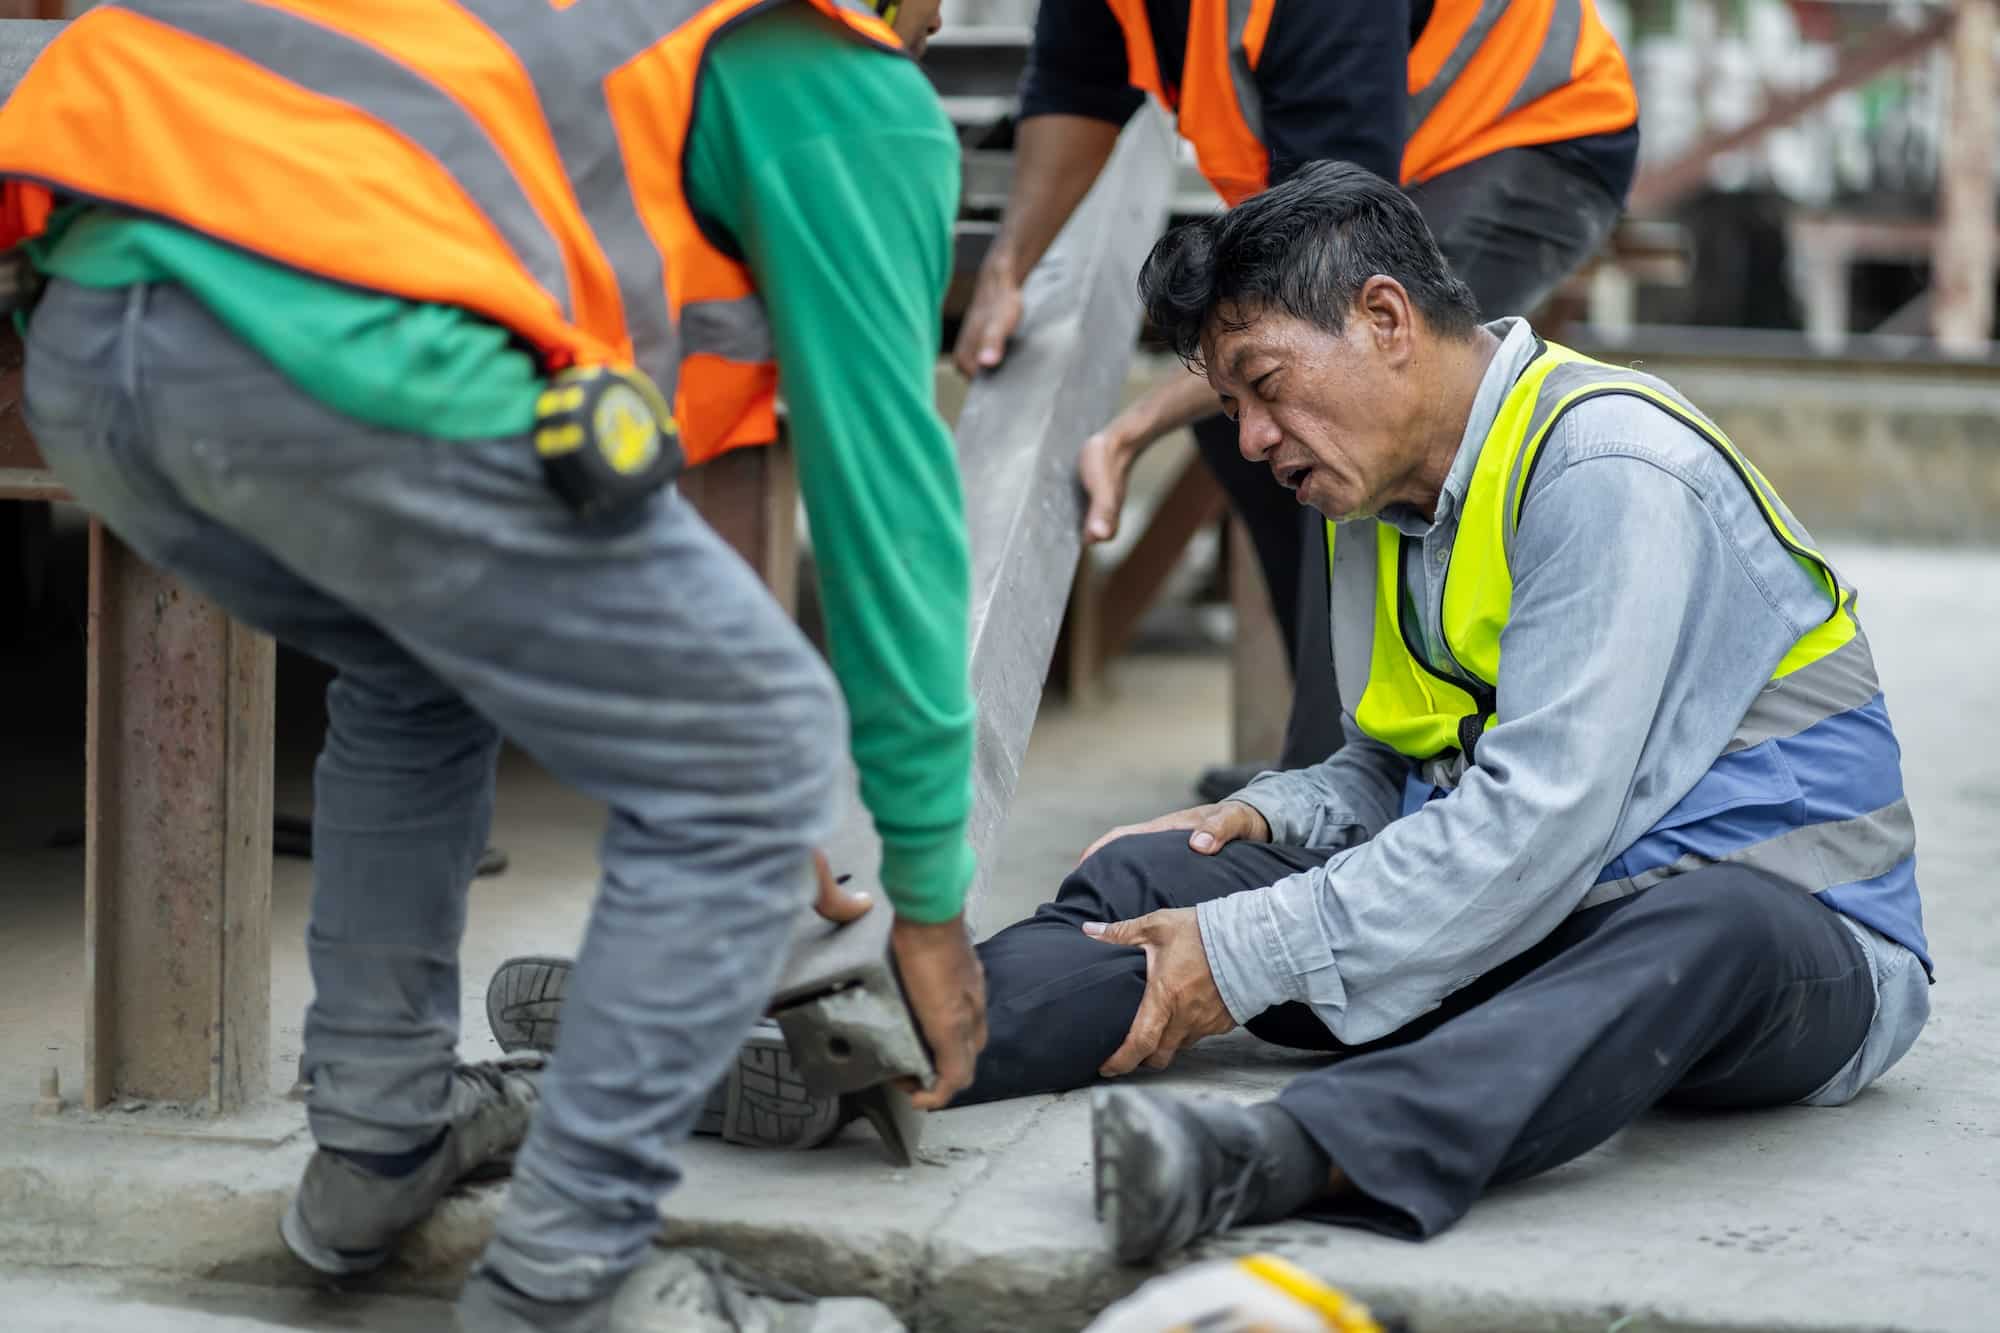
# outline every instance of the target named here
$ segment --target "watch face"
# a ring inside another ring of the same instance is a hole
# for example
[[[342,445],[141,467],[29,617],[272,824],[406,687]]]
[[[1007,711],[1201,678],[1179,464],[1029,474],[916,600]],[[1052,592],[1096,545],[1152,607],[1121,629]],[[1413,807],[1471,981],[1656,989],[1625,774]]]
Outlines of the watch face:
[[[637,475],[652,466],[661,451],[659,426],[650,405],[637,389],[627,384],[615,383],[605,389],[594,406],[592,421],[593,432],[599,451],[613,470],[622,475]]]

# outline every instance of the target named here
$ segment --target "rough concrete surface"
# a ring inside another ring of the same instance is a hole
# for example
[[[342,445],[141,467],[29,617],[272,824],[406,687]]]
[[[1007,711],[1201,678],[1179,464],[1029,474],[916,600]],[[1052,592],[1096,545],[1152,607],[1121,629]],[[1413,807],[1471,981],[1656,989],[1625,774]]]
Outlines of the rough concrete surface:
[[[1984,666],[2000,654],[2000,555],[1851,546],[1832,551],[1856,584],[1905,751],[1930,932],[1940,970],[1932,1024],[1910,1058],[1848,1108],[1723,1115],[1655,1114],[1576,1163],[1489,1197],[1455,1230],[1423,1246],[1299,1223],[1243,1233],[1198,1254],[1271,1247],[1431,1333],[1797,1329],[1990,1333],[2000,1321],[2000,1051],[1989,1035],[2000,1016],[2000,908],[1990,890],[1993,803],[2000,797],[2000,721]],[[892,1170],[864,1128],[810,1154],[761,1154],[701,1140],[688,1149],[688,1182],[666,1205],[668,1240],[709,1245],[811,1291],[878,1297],[922,1331],[1071,1329],[1145,1276],[1107,1262],[1090,1211],[1086,1096],[1081,1093],[939,1114],[927,1130],[922,1163]],[[0,1263],[43,1266],[116,1265],[211,1281],[304,1283],[276,1241],[275,1218],[308,1148],[300,1135],[272,1148],[153,1136],[173,1126],[144,1111],[96,1125],[34,1123],[11,1074],[0,1102]],[[1038,729],[999,859],[987,931],[1030,909],[1102,828],[1185,804],[1192,772],[1225,751],[1226,683],[1221,657],[1178,652],[1130,657],[1116,668],[1110,702],[1088,713],[1053,706]],[[476,889],[465,977],[469,1025],[490,963],[509,951],[569,948],[585,906],[597,815],[524,766],[509,766],[496,838],[514,855],[515,870]],[[484,1239],[498,1195],[490,1190],[456,1199],[416,1236],[378,1288],[424,1294],[448,1289]],[[1245,1099],[1264,1096],[1313,1062],[1236,1036],[1206,1044],[1160,1081]],[[296,883],[280,906],[274,1031],[295,1030],[304,993]],[[275,1326],[402,1329],[405,1306],[304,1303]],[[52,928],[27,941],[10,922],[7,948],[41,984],[61,990],[68,939]],[[69,1274],[51,1288],[59,1302],[118,1297],[118,1282]],[[0,974],[0,1022],[34,1007]],[[0,1309],[42,1309],[19,1283],[0,1287]],[[32,1057],[15,1034],[0,1034],[8,1062]],[[468,1032],[469,1054],[491,1049],[484,1032]],[[371,1323],[338,1323],[361,1308]]]

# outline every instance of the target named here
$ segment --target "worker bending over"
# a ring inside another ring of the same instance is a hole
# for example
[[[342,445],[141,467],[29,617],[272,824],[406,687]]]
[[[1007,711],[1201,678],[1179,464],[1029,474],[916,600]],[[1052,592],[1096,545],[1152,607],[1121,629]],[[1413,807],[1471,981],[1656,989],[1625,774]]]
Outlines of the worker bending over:
[[[959,147],[928,83],[899,47],[935,26],[937,3],[904,0],[895,28],[854,0],[604,0],[573,6],[432,0],[359,7],[314,0],[124,0],[97,5],[53,41],[0,112],[0,247],[23,246],[50,281],[27,330],[26,413],[54,473],[148,561],[182,576],[234,615],[337,667],[316,778],[315,879],[307,948],[316,990],[303,1033],[314,1154],[282,1229],[295,1254],[328,1275],[372,1270],[458,1180],[519,1156],[496,1234],[458,1304],[465,1330],[608,1329],[612,1294],[658,1232],[658,1200],[680,1177],[674,1151],[770,995],[794,918],[811,896],[811,851],[833,827],[850,717],[865,795],[882,829],[897,962],[940,1072],[929,1105],[963,1087],[984,1032],[980,978],[959,914],[969,876],[968,558],[952,444],[931,403],[938,311],[950,270]],[[467,886],[492,816],[495,759],[503,736],[610,810],[600,886],[568,999],[569,1023],[548,1071],[455,1063]],[[747,568],[664,481],[676,461],[770,441],[782,369],[847,708],[815,652]]]
[[[1488,317],[1531,313],[1604,242],[1622,206],[1638,153],[1637,103],[1627,68],[1591,0],[1186,0],[1071,0],[1041,5],[1022,91],[1011,194],[956,343],[955,362],[968,375],[999,365],[1020,317],[1023,282],[1106,163],[1120,127],[1150,94],[1171,113],[1209,183],[1232,206],[1318,160],[1347,160],[1408,188],[1447,257]],[[1317,762],[1339,744],[1327,658],[1325,552],[1319,531],[1263,471],[1237,456],[1234,436],[1205,380],[1177,372],[1086,440],[1079,469],[1090,499],[1084,538],[1094,543],[1116,535],[1129,468],[1153,441],[1191,422],[1201,453],[1251,535],[1294,670],[1297,694],[1280,761],[1286,768]],[[1211,801],[1234,789],[1268,764],[1214,768],[1198,784]]]
[[[1718,1108],[1844,1103],[1904,1055],[1928,1017],[1927,957],[1899,751],[1851,588],[1752,464],[1664,382],[1545,343],[1521,318],[1484,323],[1404,194],[1351,164],[1318,164],[1228,213],[1170,232],[1149,257],[1140,281],[1150,320],[1218,392],[1243,452],[1327,526],[1342,749],[1323,762],[1263,775],[1227,800],[1112,831],[1087,854],[1050,904],[983,944],[993,1034],[966,1102],[1065,1089],[1168,1064],[1192,1041],[1243,1026],[1266,1040],[1344,1057],[1295,1080],[1276,1100],[1247,1108],[1129,1087],[1099,1090],[1093,1108],[1099,1206],[1120,1256],[1148,1260],[1221,1228],[1299,1214],[1423,1238],[1450,1226],[1487,1187],[1548,1169],[1590,1149],[1655,1104]]]

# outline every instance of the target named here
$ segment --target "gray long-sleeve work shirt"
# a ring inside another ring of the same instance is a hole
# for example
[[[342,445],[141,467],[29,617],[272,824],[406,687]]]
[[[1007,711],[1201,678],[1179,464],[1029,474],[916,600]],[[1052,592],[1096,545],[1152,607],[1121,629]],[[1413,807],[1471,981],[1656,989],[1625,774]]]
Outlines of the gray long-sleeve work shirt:
[[[1314,768],[1263,774],[1235,797],[1263,813],[1275,842],[1342,850],[1322,867],[1200,906],[1198,922],[1222,1000],[1239,1023],[1283,1001],[1306,1002],[1341,1041],[1359,1043],[1393,1032],[1480,975],[1537,943],[1577,907],[1601,869],[1673,807],[1708,769],[1789,647],[1829,612],[1826,592],[1773,537],[1747,488],[1707,441],[1667,413],[1629,396],[1592,398],[1565,414],[1542,448],[1512,550],[1513,603],[1501,641],[1498,720],[1480,739],[1477,763],[1450,794],[1399,818],[1411,760],[1350,728],[1346,746]],[[1380,517],[1422,543],[1407,591],[1432,656],[1439,642],[1444,575],[1480,447],[1508,390],[1536,350],[1527,322],[1508,318],[1488,326],[1503,341],[1483,379],[1432,521],[1399,506]],[[1874,967],[1880,996],[1890,972],[1899,1012],[1878,1003],[1881,1068],[1908,1046],[1928,1009],[1922,967],[1907,949],[1850,920]]]

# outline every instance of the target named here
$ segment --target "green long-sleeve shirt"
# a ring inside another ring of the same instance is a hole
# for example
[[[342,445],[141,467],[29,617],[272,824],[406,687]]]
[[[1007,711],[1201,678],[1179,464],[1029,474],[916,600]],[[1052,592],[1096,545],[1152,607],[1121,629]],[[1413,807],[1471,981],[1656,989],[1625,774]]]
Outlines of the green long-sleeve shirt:
[[[804,6],[786,6],[740,26],[716,41],[703,76],[685,165],[691,205],[735,241],[767,302],[819,570],[832,664],[846,696],[862,793],[883,841],[882,883],[898,913],[929,922],[959,912],[974,864],[965,836],[974,730],[968,678],[969,561],[952,439],[934,409],[932,378],[942,297],[950,276],[960,150],[930,86],[914,63],[852,41]],[[446,440],[522,434],[531,424],[540,371],[503,331],[469,312],[350,289],[262,260],[166,223],[89,210],[37,247],[45,270],[89,286],[177,281],[303,389],[344,413],[372,424]]]

